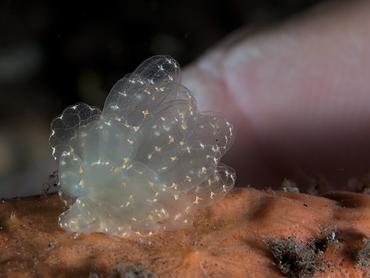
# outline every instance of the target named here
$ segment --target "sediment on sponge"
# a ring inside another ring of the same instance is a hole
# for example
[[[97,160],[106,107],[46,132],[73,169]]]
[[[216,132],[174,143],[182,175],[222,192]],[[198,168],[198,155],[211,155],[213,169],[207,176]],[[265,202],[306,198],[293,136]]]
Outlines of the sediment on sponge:
[[[370,267],[370,239],[364,239],[362,248],[359,249],[355,252],[354,257],[355,260],[358,267],[363,268],[365,268]]]
[[[335,230],[328,232],[326,231],[322,237],[310,240],[306,243],[298,240],[294,237],[289,237],[285,239],[267,239],[265,242],[273,257],[277,267],[284,276],[292,278],[312,278],[316,273],[323,272],[325,269],[327,264],[324,259],[323,254],[329,245],[335,238]]]
[[[88,278],[105,278],[103,277],[110,278],[122,278],[120,277],[127,278],[157,278],[157,275],[145,269],[145,268],[142,264],[139,264],[135,265],[131,265],[124,267],[120,265],[118,265],[113,269],[113,273],[112,273],[108,276],[100,275],[94,272],[90,272]]]

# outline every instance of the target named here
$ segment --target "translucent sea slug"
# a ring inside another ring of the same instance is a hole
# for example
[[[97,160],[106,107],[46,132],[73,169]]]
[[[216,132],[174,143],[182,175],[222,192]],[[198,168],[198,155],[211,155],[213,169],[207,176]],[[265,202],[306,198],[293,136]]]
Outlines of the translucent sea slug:
[[[107,97],[103,110],[81,103],[66,108],[63,113],[52,122],[50,141],[54,158],[58,161],[61,193],[69,203],[69,208],[60,216],[59,223],[65,230],[75,232],[102,232],[118,236],[147,235],[163,230],[179,229],[191,223],[191,213],[196,207],[204,206],[221,198],[235,185],[235,174],[232,168],[220,163],[220,159],[230,146],[233,138],[233,126],[221,116],[210,112],[200,113],[197,109],[195,100],[190,91],[180,84],[180,68],[175,60],[167,56],[155,56],[145,61],[132,73],[127,75],[115,84]]]

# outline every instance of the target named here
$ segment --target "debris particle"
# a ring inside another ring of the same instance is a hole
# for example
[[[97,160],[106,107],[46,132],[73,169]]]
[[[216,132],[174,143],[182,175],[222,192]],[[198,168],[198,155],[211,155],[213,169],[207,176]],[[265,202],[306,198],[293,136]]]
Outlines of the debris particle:
[[[281,184],[281,190],[285,192],[293,192],[298,193],[300,192],[298,187],[296,183],[286,178],[285,178]]]

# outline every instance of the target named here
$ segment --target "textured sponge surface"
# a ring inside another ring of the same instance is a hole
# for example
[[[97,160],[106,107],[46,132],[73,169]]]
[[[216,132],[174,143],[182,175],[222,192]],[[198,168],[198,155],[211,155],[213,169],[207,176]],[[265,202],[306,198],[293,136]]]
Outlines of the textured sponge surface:
[[[57,196],[39,197],[0,203],[0,277],[87,277],[91,271],[107,278],[118,264],[124,266],[142,264],[149,271],[154,273],[159,277],[283,277],[277,266],[271,251],[265,243],[266,239],[279,240],[293,237],[304,244],[313,239],[320,238],[324,230],[336,228],[336,239],[329,244],[323,254],[323,258],[329,263],[322,273],[318,272],[315,277],[368,277],[370,268],[360,268],[351,254],[363,248],[363,238],[370,238],[370,196],[364,194],[344,193],[333,193],[325,197],[312,196],[296,193],[268,192],[246,189],[229,194],[218,202],[197,211],[193,223],[185,229],[173,231],[162,231],[150,237],[126,238],[112,236],[101,233],[82,234],[78,236],[66,232],[58,226],[58,215],[66,208]]]

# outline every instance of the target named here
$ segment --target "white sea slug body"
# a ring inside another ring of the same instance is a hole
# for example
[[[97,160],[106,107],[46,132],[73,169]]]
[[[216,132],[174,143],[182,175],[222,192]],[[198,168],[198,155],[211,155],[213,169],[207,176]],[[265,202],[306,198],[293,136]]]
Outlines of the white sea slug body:
[[[224,196],[235,184],[235,175],[234,170],[220,163],[220,159],[230,146],[233,138],[233,129],[230,123],[216,113],[201,113],[197,111],[196,103],[190,91],[180,84],[180,68],[175,60],[167,56],[155,56],[145,61],[132,73],[119,80],[110,91],[102,111],[82,103],[66,108],[63,114],[52,121],[50,141],[54,157],[59,163],[58,169],[62,195],[74,200],[59,219],[62,228],[74,232],[100,232],[121,236],[129,236],[133,234],[150,234],[158,231],[182,228],[191,223],[190,214],[195,208],[206,205]]]

